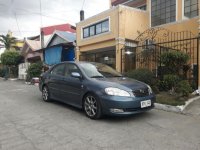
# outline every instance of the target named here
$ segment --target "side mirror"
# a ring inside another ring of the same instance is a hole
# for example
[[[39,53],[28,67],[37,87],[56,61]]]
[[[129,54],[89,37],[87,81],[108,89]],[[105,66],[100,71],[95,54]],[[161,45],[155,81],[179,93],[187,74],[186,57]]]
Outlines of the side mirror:
[[[79,78],[80,80],[81,76],[80,73],[76,72],[72,72],[71,75],[71,76],[75,78]]]

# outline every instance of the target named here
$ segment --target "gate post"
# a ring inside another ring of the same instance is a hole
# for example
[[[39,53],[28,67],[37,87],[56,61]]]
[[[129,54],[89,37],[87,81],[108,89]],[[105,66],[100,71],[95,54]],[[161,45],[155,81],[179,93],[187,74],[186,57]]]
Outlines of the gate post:
[[[75,60],[79,61],[80,57],[79,59],[80,55],[80,52],[79,47],[76,47],[75,54]]]
[[[198,67],[197,73],[197,77],[198,89],[200,92],[200,44],[199,39],[200,41],[200,36],[198,36],[197,41],[197,69]]]

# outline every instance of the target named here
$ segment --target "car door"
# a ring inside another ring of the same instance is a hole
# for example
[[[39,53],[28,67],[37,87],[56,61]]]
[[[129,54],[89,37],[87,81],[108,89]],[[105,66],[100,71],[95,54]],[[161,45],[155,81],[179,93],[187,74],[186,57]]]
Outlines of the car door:
[[[50,93],[51,93],[51,97],[57,100],[62,100],[64,96],[62,84],[64,76],[65,64],[60,64],[56,66],[55,66],[50,73],[48,85]]]
[[[80,106],[81,104],[81,94],[83,86],[82,83],[82,79],[76,78],[71,76],[71,73],[74,72],[79,72],[77,73],[81,74],[81,72],[77,66],[76,64],[68,63],[67,63],[65,68],[64,79],[62,85],[63,83],[63,89],[64,89],[66,94],[65,95],[65,102],[69,103],[76,106]]]

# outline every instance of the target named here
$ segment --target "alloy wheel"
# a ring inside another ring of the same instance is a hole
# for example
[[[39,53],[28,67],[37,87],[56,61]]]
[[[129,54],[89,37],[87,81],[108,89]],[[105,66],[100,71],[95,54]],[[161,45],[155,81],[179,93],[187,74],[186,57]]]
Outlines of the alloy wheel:
[[[42,92],[42,96],[44,101],[49,101],[49,92],[47,87],[45,86],[44,85]]]
[[[97,98],[94,96],[90,94],[86,96],[84,100],[84,110],[87,116],[92,119],[97,119],[101,117],[101,109],[100,104]]]

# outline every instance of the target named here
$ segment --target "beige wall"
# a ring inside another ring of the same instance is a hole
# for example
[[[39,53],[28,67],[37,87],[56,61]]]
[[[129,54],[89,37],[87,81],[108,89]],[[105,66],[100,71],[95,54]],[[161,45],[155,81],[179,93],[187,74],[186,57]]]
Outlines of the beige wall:
[[[135,40],[139,34],[150,28],[150,14],[148,10],[150,10],[150,0],[147,0],[147,11],[144,11],[137,9],[121,5],[112,8],[104,12],[92,17],[85,20],[77,24],[77,42],[78,50],[76,58],[79,58],[79,53],[83,52],[114,46],[116,50],[116,69],[121,72],[121,50],[124,46],[124,42],[126,39]],[[177,0],[177,22],[169,23],[164,25],[156,26],[155,28],[159,27],[168,29],[171,32],[191,31],[196,38],[199,33],[198,26],[200,26],[200,22],[198,22],[198,17],[190,19],[183,18],[182,13],[182,0]],[[106,18],[110,18],[110,32],[102,34],[88,38],[82,40],[82,28],[100,21]],[[173,40],[172,38],[167,40]]]
[[[120,22],[119,31],[119,37],[124,37],[124,38],[133,40],[136,39],[139,34],[138,33],[138,32],[142,32],[146,30],[150,27],[149,24],[149,13],[147,11],[139,10],[139,9],[122,6],[121,5],[119,12],[120,16],[119,17]]]
[[[76,28],[77,34],[77,44],[79,47],[92,44],[99,42],[100,42],[112,39],[116,37],[118,33],[118,12],[118,8],[111,8],[113,9],[109,9],[109,10],[99,14],[83,21],[78,23],[77,26],[77,30]],[[101,34],[87,38],[83,39],[82,36],[82,28],[83,28],[90,25],[101,21],[102,20],[107,19],[105,18],[109,18],[110,22],[110,31],[106,33],[102,34]]]
[[[76,58],[78,59],[81,52],[89,51],[103,48],[108,47],[115,46],[116,52],[116,69],[121,72],[121,49],[122,49],[124,45],[125,39],[134,39],[139,35],[137,31],[142,32],[149,28],[149,25],[148,12],[133,8],[128,7],[126,6],[120,5],[118,6],[113,8],[109,10],[90,18],[83,21],[77,24],[77,47],[79,51],[77,53]],[[109,32],[98,35],[83,39],[82,36],[82,28],[83,28],[90,25],[105,19],[105,18],[109,18],[110,22],[110,30]]]
[[[80,47],[93,44],[102,42],[113,39],[120,38],[135,39],[138,35],[138,31],[142,32],[150,27],[149,26],[148,12],[125,6],[120,5],[98,15],[91,18],[85,20],[77,24],[77,45]],[[88,38],[82,39],[82,28],[100,21],[105,19],[106,18],[110,18],[110,31],[106,33],[94,36]]]

